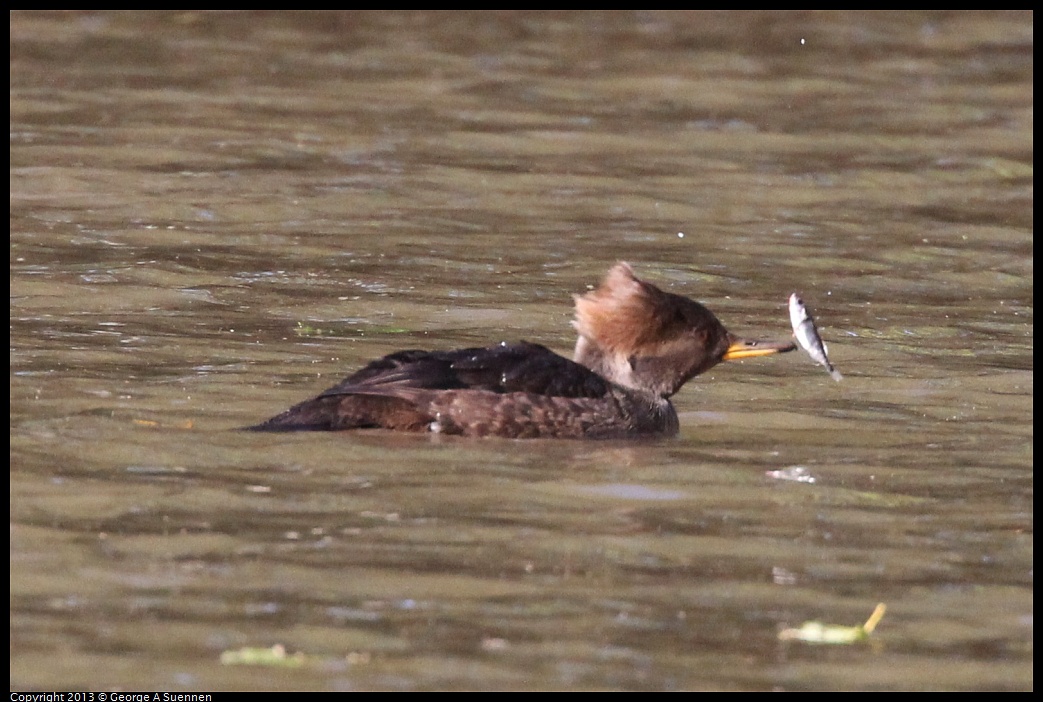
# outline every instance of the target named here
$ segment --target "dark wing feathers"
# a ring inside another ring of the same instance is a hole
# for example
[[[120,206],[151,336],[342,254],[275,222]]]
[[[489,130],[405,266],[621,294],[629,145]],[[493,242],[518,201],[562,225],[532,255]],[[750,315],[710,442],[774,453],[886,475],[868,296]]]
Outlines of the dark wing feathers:
[[[561,397],[602,397],[608,390],[608,384],[592,371],[537,344],[521,342],[513,344],[500,344],[483,348],[471,348],[440,352],[402,351],[372,362],[337,385],[323,392],[320,397],[350,394],[379,394],[382,390],[391,391],[396,388],[411,388],[441,390],[484,390],[499,393],[522,392]]]
[[[539,345],[521,342],[451,351],[403,351],[375,360],[315,398],[302,402],[250,429],[256,431],[334,430],[368,427],[381,427],[403,430],[420,431],[438,418],[431,408],[432,392],[449,391],[466,394],[469,390],[500,394],[525,393],[546,398],[601,398],[611,391],[609,383],[590,370]],[[489,404],[487,395],[479,403]]]

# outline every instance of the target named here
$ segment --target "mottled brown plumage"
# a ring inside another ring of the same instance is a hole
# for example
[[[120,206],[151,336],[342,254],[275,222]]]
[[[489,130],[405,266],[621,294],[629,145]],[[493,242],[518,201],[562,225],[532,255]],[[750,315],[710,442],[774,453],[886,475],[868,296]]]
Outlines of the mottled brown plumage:
[[[723,361],[792,351],[793,343],[746,342],[730,334],[706,307],[687,298],[668,293],[635,277],[628,263],[615,264],[597,290],[575,297],[578,338],[572,361],[539,345],[523,342],[449,351],[402,351],[372,362],[334,387],[250,429],[258,431],[342,430],[378,427],[403,431],[425,431],[473,436],[588,438],[618,438],[675,434],[678,429],[678,417],[669,399],[686,381]]]

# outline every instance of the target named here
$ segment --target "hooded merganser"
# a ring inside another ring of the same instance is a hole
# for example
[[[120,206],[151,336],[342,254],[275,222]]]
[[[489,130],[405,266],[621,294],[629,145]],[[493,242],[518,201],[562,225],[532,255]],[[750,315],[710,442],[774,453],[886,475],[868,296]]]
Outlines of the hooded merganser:
[[[575,297],[577,341],[572,361],[542,346],[526,342],[447,351],[402,351],[374,361],[325,392],[249,429],[256,431],[340,430],[381,427],[392,430],[517,438],[626,438],[676,434],[679,418],[669,399],[686,381],[721,362],[793,351],[794,343],[745,341],[729,333],[710,310],[697,302],[662,290],[636,277],[627,262],[613,266],[598,289]]]

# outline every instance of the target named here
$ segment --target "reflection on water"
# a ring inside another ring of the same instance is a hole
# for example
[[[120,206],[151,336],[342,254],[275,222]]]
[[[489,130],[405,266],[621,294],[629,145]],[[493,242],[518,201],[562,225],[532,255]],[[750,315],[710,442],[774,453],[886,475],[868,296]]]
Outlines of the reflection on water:
[[[11,14],[11,487],[12,689],[416,689],[541,688],[714,689],[1029,689],[1032,684],[1032,14],[1016,13],[30,13]],[[380,434],[264,436],[233,432],[319,391],[369,359],[400,348],[446,348],[522,338],[568,352],[571,296],[594,284],[614,260],[630,260],[644,277],[707,303],[736,334],[788,336],[786,297],[796,290],[811,304],[843,384],[797,354],[716,368],[676,397],[683,431],[677,440],[642,444],[484,441]],[[870,645],[826,648],[776,640],[778,631],[811,620],[858,625],[879,601],[889,607]],[[221,666],[221,652],[279,644],[308,657],[300,668]],[[815,481],[773,478],[801,466]]]

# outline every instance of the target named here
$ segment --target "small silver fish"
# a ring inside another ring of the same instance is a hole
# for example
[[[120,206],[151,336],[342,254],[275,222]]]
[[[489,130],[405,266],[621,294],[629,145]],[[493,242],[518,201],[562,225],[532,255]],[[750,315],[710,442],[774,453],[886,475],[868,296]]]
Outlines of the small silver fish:
[[[843,377],[830,362],[827,355],[827,347],[820,337],[812,316],[798,295],[794,292],[789,299],[789,313],[794,335],[802,348],[818,363],[824,366],[835,381],[840,381]]]

